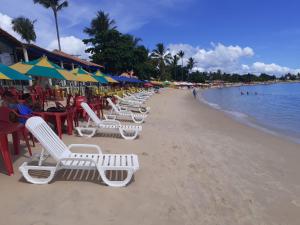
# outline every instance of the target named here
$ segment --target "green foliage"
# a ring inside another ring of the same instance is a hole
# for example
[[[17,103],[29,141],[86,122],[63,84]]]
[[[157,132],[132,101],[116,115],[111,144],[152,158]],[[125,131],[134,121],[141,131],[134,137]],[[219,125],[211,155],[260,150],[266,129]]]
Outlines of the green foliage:
[[[28,43],[32,42],[31,41],[35,42],[36,38],[36,34],[34,28],[34,24],[36,21],[37,20],[31,21],[30,19],[23,17],[19,17],[12,20],[12,26],[13,30],[19,34],[20,34],[21,38],[25,40]]]
[[[86,27],[84,30],[84,32],[88,34],[89,36],[93,36],[97,33],[105,32],[111,30],[115,30],[117,27],[114,25],[116,24],[114,20],[110,19],[109,14],[107,14],[103,11],[98,11],[96,16],[91,22],[90,27]]]
[[[62,2],[59,0],[34,0],[32,1],[36,4],[39,4],[46,8],[50,8],[54,11],[59,11],[63,8],[68,7],[68,1],[64,1]]]
[[[171,79],[170,78],[169,74],[166,69],[166,65],[170,64],[172,59],[172,57],[171,55],[165,47],[163,43],[159,43],[156,45],[156,49],[153,50],[150,56],[156,63],[159,75],[158,79],[161,80]]]
[[[151,74],[149,73],[154,71],[153,66],[148,57],[149,52],[144,46],[139,44],[140,39],[128,34],[123,34],[117,30],[115,25],[115,21],[110,19],[108,14],[104,13],[103,11],[99,11],[96,16],[91,22],[90,27],[85,28],[84,32],[88,34],[91,37],[82,41],[86,44],[89,44],[91,47],[86,51],[92,54],[91,58],[93,62],[104,65],[106,72],[110,73],[119,74],[123,72],[133,70],[140,78],[146,79],[150,78]]]

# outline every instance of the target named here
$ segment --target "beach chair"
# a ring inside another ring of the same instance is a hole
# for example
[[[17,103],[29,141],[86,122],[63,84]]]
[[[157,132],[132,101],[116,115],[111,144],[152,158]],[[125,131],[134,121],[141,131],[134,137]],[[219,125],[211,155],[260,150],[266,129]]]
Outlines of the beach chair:
[[[37,166],[31,165],[25,162],[18,168],[27,181],[34,184],[47,184],[52,180],[57,171],[62,169],[79,170],[91,170],[98,171],[104,183],[113,187],[122,187],[127,185],[131,180],[135,171],[139,170],[138,156],[133,154],[103,154],[99,146],[98,145],[82,144],[74,144],[67,146],[61,140],[41,117],[30,117],[26,123],[26,128],[36,137],[43,147],[43,151],[39,158],[39,162]],[[45,160],[45,151],[47,151],[56,162],[56,166],[48,166],[42,165]],[[72,153],[70,149],[79,148],[85,149],[86,148],[94,149],[97,153]],[[47,171],[51,174],[47,178],[33,177],[31,172],[44,172]],[[121,172],[121,176],[115,176],[115,179],[111,180],[107,175],[107,171],[115,173]],[[123,175],[127,175],[125,179],[118,179],[123,177]]]
[[[130,100],[138,102],[141,104],[145,103],[148,99],[149,98],[140,97],[134,96],[136,95],[131,95],[124,93],[123,94],[123,98],[127,100]]]
[[[120,107],[124,106],[128,108],[129,111],[136,111],[143,114],[148,114],[150,111],[150,107],[146,106],[143,106],[143,104],[138,103],[134,101],[128,100],[125,99],[118,96],[119,95],[114,95],[114,97],[118,99],[119,102],[117,103],[121,106]]]
[[[89,117],[89,119],[86,125],[86,127],[76,127],[77,132],[81,136],[90,137],[95,136],[96,132],[107,133],[119,133],[123,138],[127,140],[131,140],[136,139],[136,138],[142,130],[142,126],[132,125],[123,125],[118,121],[114,119],[109,119],[101,120],[89,106],[87,103],[83,102],[81,106],[85,111]],[[91,121],[95,124],[95,127],[91,127],[90,125]],[[88,132],[88,134],[85,133]]]
[[[119,106],[113,103],[111,99],[109,98],[107,98],[107,100],[109,104],[112,108],[111,111],[111,115],[105,116],[107,115],[103,115],[107,118],[114,116],[118,119],[120,119],[129,120],[139,124],[143,123],[147,115],[143,114],[135,113],[132,112],[127,110],[126,108],[122,108]]]

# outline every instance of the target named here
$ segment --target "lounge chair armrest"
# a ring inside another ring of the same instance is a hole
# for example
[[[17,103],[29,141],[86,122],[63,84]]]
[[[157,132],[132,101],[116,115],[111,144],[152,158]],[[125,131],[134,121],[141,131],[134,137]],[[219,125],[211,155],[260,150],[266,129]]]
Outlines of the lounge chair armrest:
[[[92,148],[97,150],[99,154],[102,154],[101,148],[97,145],[85,144],[72,144],[68,146],[68,147],[70,151],[72,148]]]
[[[121,125],[121,122],[117,120],[108,119],[106,120],[102,120],[101,123],[105,125]]]
[[[128,111],[128,107],[123,106],[119,106],[121,111]]]
[[[111,120],[109,121],[116,120],[116,117],[118,116],[114,115],[108,115],[104,114],[105,121],[106,120]]]

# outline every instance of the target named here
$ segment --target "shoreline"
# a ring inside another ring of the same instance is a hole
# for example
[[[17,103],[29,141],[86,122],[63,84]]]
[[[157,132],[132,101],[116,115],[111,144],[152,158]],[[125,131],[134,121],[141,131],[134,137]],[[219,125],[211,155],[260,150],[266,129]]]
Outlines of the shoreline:
[[[18,224],[66,224],[98,224],[127,225],[138,224],[195,225],[226,224],[234,225],[281,224],[298,225],[300,209],[300,178],[298,172],[300,168],[299,161],[300,155],[299,146],[281,138],[277,138],[271,135],[239,123],[230,118],[223,113],[204,104],[193,98],[191,91],[170,89],[168,88],[153,96],[147,104],[151,107],[151,112],[143,126],[143,131],[139,139],[132,141],[125,141],[119,138],[101,137],[85,138],[63,135],[63,141],[68,145],[72,143],[86,143],[100,145],[104,153],[131,153],[139,155],[140,169],[135,175],[135,179],[125,188],[113,188],[102,185],[98,180],[74,179],[63,174],[47,185],[34,185],[26,183],[17,169],[19,165],[28,159],[28,153],[24,150],[19,156],[13,156],[15,175],[10,177],[0,172],[0,197],[7,205],[0,211],[0,216],[5,217],[7,225]],[[32,153],[37,153],[40,149],[38,143]]]
[[[264,125],[256,120],[256,118],[245,113],[243,113],[236,111],[225,110],[218,105],[214,103],[210,102],[205,99],[204,100],[203,94],[204,92],[210,90],[208,89],[198,89],[198,91],[199,95],[197,97],[200,103],[202,103],[210,107],[223,113],[235,121],[245,125],[249,127],[251,127],[264,132],[270,134],[279,138],[283,138],[297,144],[300,144],[300,139],[296,137],[290,136],[289,134],[275,130],[271,127]],[[229,86],[227,87],[223,87],[226,88],[237,88],[240,86]],[[257,85],[261,85],[263,84],[259,84]],[[273,83],[276,84],[278,83]],[[272,85],[274,84],[269,84]]]

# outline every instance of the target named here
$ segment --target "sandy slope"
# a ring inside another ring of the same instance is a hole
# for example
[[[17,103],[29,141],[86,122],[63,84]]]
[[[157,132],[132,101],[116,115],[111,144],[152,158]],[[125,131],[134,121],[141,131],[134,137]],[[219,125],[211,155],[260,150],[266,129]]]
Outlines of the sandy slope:
[[[99,144],[104,152],[135,153],[139,155],[141,170],[136,173],[135,180],[128,187],[117,189],[98,184],[96,180],[78,179],[72,182],[72,177],[62,175],[49,185],[39,186],[26,183],[17,170],[18,165],[25,160],[24,155],[15,159],[14,166],[16,173],[12,178],[0,173],[1,224],[43,225],[48,224],[123,224],[168,224],[177,225],[201,224],[205,225],[264,224],[281,224],[298,225],[300,220],[300,182],[299,169],[300,149],[298,145],[245,126],[232,120],[225,115],[193,99],[189,91],[169,89],[151,99],[149,104],[153,110],[143,127],[142,137],[134,141],[126,141],[117,138],[99,137],[88,139],[72,136],[63,136],[65,143],[92,143]]]

